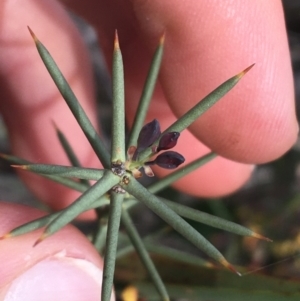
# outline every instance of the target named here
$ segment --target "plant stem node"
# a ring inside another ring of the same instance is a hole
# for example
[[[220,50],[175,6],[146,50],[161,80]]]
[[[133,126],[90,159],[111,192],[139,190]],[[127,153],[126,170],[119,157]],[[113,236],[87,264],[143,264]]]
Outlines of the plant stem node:
[[[112,162],[111,165],[111,171],[116,175],[120,177],[124,175],[126,171],[125,166],[125,164],[119,160],[115,162]]]
[[[124,176],[122,179],[122,184],[124,185],[128,185],[130,181],[130,180],[128,176]]]
[[[117,185],[113,187],[112,186],[112,191],[113,191],[119,194],[124,194],[127,192],[123,189],[118,185]]]

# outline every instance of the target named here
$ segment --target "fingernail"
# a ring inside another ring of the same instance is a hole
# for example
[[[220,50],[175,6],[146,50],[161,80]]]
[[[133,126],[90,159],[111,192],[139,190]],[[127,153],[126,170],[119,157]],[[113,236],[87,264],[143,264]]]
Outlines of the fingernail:
[[[101,293],[102,271],[92,263],[85,260],[67,257],[58,259],[54,258],[41,261],[27,270],[12,282],[4,299],[6,301],[14,301],[18,300],[27,301],[55,301],[60,300],[69,301],[81,301],[85,300],[94,301],[99,301]]]

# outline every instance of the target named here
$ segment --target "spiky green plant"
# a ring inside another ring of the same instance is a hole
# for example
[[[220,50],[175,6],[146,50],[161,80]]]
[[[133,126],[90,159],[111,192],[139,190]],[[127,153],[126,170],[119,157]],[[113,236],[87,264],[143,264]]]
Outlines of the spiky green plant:
[[[7,155],[1,155],[14,163],[15,167],[34,172],[83,193],[73,203],[66,208],[58,212],[50,214],[14,229],[2,237],[2,239],[24,234],[42,227],[46,227],[43,233],[34,245],[41,243],[44,239],[58,231],[82,213],[88,210],[103,207],[109,205],[107,224],[102,223],[93,240],[95,247],[101,252],[105,248],[103,282],[101,296],[102,301],[110,300],[112,290],[120,222],[122,222],[132,244],[145,266],[157,290],[164,301],[170,300],[166,289],[130,216],[130,209],[140,201],[144,204],[193,244],[209,256],[231,270],[239,274],[235,269],[211,243],[182,218],[186,218],[241,235],[255,237],[261,239],[268,239],[240,225],[156,196],[155,194],[179,179],[216,157],[212,152],[178,169],[166,177],[147,187],[138,182],[137,178],[141,176],[142,167],[147,175],[152,175],[151,165],[156,164],[164,168],[176,168],[185,160],[181,154],[168,150],[174,146],[181,132],[187,128],[238,83],[239,81],[253,65],[226,81],[199,102],[174,123],[161,133],[157,119],[143,126],[145,118],[158,75],[163,53],[164,37],[162,37],[154,55],[150,69],[146,80],[127,145],[125,141],[124,85],[122,56],[119,46],[118,37],[116,32],[114,46],[112,76],[113,87],[112,134],[111,152],[108,151],[55,62],[45,47],[29,29],[43,62],[65,101],[69,107],[102,164],[104,169],[95,169],[82,167],[63,133],[56,127],[57,136],[70,161],[73,166],[68,166],[33,164],[22,159]],[[163,150],[167,150],[153,159],[150,158]],[[91,186],[87,180],[97,181]],[[75,182],[74,178],[81,179]]]

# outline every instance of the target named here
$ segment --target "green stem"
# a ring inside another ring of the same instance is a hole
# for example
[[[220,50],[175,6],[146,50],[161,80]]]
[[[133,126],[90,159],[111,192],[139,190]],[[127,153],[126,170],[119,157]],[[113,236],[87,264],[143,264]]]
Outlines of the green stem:
[[[50,214],[24,224],[11,230],[8,234],[9,237],[13,237],[25,234],[38,229],[45,226],[51,222],[57,217],[59,216],[64,209],[63,210]],[[100,207],[109,205],[109,201],[106,195],[105,195],[96,200],[91,206],[90,209],[95,209]]]
[[[183,177],[212,160],[213,159],[218,155],[216,153],[211,152],[206,155],[201,157],[201,158],[195,160],[183,167],[178,169],[172,173],[156,182],[152,184],[147,188],[150,192],[154,194],[160,191],[169,186],[176,181]]]
[[[111,301],[111,296],[113,284],[113,280],[115,267],[116,253],[118,240],[118,236],[121,216],[122,206],[124,195],[115,192],[111,192],[111,200],[109,212],[108,226],[107,230],[106,247],[105,255],[104,259],[103,276],[102,282],[101,301]]]
[[[130,134],[127,147],[132,146],[132,145],[136,146],[137,142],[138,136],[143,125],[154,90],[159,72],[161,64],[163,54],[164,42],[164,37],[163,35],[153,57],[150,68],[143,90],[139,103],[135,116],[132,128]]]
[[[26,164],[28,165],[14,166],[14,167],[22,169],[43,175],[62,177],[74,178],[92,180],[98,181],[104,174],[104,169],[87,168],[67,166],[58,165],[36,164]],[[87,183],[85,186],[88,187]]]
[[[181,216],[189,219],[195,221],[208,225],[212,227],[224,230],[238,235],[245,236],[257,237],[258,235],[250,229],[238,224],[219,217],[185,206],[168,200],[163,198],[158,198],[165,204],[175,212]]]
[[[82,167],[79,160],[70,144],[68,140],[61,130],[59,130],[59,129],[54,122],[53,122],[56,132],[56,134],[62,147],[66,154],[69,160],[69,161],[73,167]],[[90,185],[89,181],[85,179],[81,179],[81,183],[89,187]]]
[[[112,84],[113,92],[112,125],[112,162],[125,162],[126,158],[125,151],[125,116],[124,83],[124,76],[122,55],[119,46],[118,37],[116,32],[115,40],[113,57]]]
[[[78,182],[71,179],[66,178],[53,175],[40,174],[44,177],[60,184],[75,190],[83,192],[88,188],[88,186],[84,184]],[[10,162],[15,164],[22,165],[36,165],[31,162],[12,155],[1,154],[1,157]]]
[[[170,126],[164,131],[154,144],[157,143],[164,133],[176,131],[174,132],[181,132],[188,127],[203,114],[215,104],[236,85],[243,76],[251,69],[252,65],[237,75],[229,79],[222,84],[200,101],[193,107]],[[147,149],[140,153],[139,158],[141,160],[146,159],[152,152],[151,148],[147,148]]]
[[[44,64],[57,87],[66,102],[73,114],[85,135],[90,143],[96,154],[105,168],[110,168],[110,157],[108,152],[106,148],[95,129],[76,97],[65,78],[59,69],[57,65],[51,55],[46,48],[37,38],[34,34],[29,28],[31,34],[35,42],[37,49]]]
[[[126,210],[122,210],[122,223],[124,224],[127,233],[140,258],[147,270],[156,288],[164,301],[168,301],[170,300],[165,286],[148,252],[145,247],[143,242],[132,221],[131,218]]]
[[[46,237],[51,235],[59,230],[70,222],[76,217],[83,212],[91,208],[93,204],[99,197],[103,195],[119,182],[119,177],[115,176],[113,173],[108,171],[104,175],[103,177],[87,190],[76,200],[61,212],[58,217],[53,220],[47,227],[42,237]]]
[[[150,209],[159,216],[179,233],[198,248],[214,259],[222,264],[226,267],[234,271],[235,271],[231,264],[227,262],[223,255],[207,240],[203,236],[184,220],[176,213],[165,204],[157,197],[151,193],[144,187],[135,179],[131,176],[127,184],[122,183],[122,187],[129,193],[142,202]]]
[[[104,250],[106,241],[107,233],[107,220],[102,218],[100,218],[98,222],[98,229],[96,235],[94,236],[93,243],[94,246],[100,254],[101,255],[102,255]]]

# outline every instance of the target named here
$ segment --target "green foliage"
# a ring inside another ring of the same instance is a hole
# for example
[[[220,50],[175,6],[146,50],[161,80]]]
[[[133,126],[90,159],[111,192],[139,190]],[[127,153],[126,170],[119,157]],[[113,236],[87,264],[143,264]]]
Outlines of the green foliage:
[[[48,71],[102,164],[104,169],[83,168],[62,132],[56,127],[57,135],[73,166],[65,166],[34,164],[12,156],[4,156],[19,168],[34,172],[51,179],[73,189],[80,191],[82,195],[66,208],[58,212],[43,217],[14,229],[2,238],[20,235],[45,226],[43,234],[36,243],[41,243],[43,239],[56,232],[83,212],[95,208],[102,208],[109,204],[108,224],[103,224],[101,219],[99,230],[93,240],[100,253],[104,250],[104,270],[103,274],[102,301],[110,300],[113,285],[116,257],[121,255],[117,250],[120,221],[124,225],[125,229],[132,244],[148,272],[162,300],[170,300],[165,286],[147,250],[147,239],[142,239],[130,217],[130,211],[139,201],[143,203],[189,241],[209,256],[231,270],[239,274],[235,269],[215,247],[187,222],[186,218],[241,235],[250,236],[262,239],[267,239],[240,225],[156,196],[156,193],[216,157],[215,153],[210,153],[180,168],[169,175],[146,188],[136,180],[141,174],[140,170],[144,169],[147,174],[151,174],[150,165],[157,164],[163,167],[172,168],[176,167],[184,161],[184,157],[180,154],[170,151],[160,154],[160,160],[149,161],[152,155],[158,152],[158,146],[162,138],[164,150],[172,147],[176,142],[172,137],[178,138],[180,133],[188,127],[237,84],[242,77],[252,66],[226,81],[217,88],[161,133],[157,120],[145,130],[144,121],[155,86],[163,54],[164,37],[162,37],[154,55],[153,59],[136,114],[133,126],[126,149],[125,137],[124,80],[122,56],[117,35],[115,39],[113,59],[113,104],[111,153],[109,152],[87,116],[55,62],[45,47],[30,30],[38,51]],[[140,133],[145,133],[153,140],[150,145],[145,145],[148,139],[139,138]],[[176,251],[171,255],[168,249],[161,248],[160,251],[175,257]],[[152,136],[152,126],[158,131]],[[89,180],[97,181],[91,187]],[[82,180],[75,182],[74,177]]]

